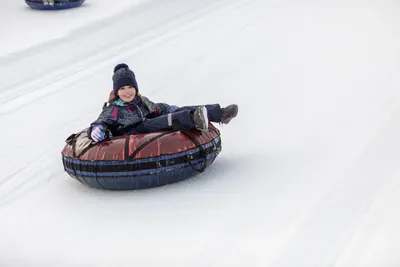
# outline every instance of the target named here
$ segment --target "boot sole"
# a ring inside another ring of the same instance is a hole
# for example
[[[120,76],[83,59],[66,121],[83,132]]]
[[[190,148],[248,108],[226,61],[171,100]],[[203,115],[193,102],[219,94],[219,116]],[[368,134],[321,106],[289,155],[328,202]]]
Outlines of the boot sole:
[[[206,107],[202,107],[202,112],[204,119],[204,125],[203,130],[208,130],[208,123],[209,125],[208,117],[208,113]]]
[[[203,131],[209,130],[208,129],[208,115],[206,107],[202,106],[201,106],[197,108],[198,114],[197,113],[198,119],[199,121],[197,127],[196,125],[196,129]],[[197,124],[196,122],[195,124]]]

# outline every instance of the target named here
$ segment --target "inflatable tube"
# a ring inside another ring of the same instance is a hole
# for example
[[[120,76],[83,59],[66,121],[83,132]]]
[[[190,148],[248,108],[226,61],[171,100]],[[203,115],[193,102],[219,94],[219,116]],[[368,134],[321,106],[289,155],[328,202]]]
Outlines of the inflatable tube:
[[[211,165],[221,150],[221,141],[219,132],[211,123],[208,131],[193,130],[189,131],[168,131],[119,137],[91,146],[79,155],[74,154],[74,145],[67,144],[62,151],[62,159],[65,171],[73,178],[91,187],[115,190],[126,190],[150,188],[180,181],[191,177],[198,173],[202,172]]]
[[[26,4],[28,4],[31,8],[41,10],[56,10],[72,8],[81,6],[85,1],[86,0],[51,0],[53,1],[45,0],[25,0]]]

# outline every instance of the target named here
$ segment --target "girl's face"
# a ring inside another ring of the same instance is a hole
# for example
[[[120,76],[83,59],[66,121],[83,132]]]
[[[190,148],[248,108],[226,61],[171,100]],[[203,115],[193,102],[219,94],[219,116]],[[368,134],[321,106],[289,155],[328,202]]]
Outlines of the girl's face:
[[[118,91],[118,96],[125,102],[130,102],[135,98],[136,94],[136,89],[132,86],[128,85],[121,87]]]

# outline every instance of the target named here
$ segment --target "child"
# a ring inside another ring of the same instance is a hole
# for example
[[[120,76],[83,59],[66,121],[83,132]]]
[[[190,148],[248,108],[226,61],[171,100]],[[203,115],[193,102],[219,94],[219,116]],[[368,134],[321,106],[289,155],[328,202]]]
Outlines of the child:
[[[227,124],[233,118],[237,116],[238,110],[238,105],[231,105],[225,108],[221,108],[219,104],[200,106],[187,106],[179,108],[176,106],[163,103],[154,103],[140,94],[134,72],[130,70],[128,65],[123,63],[115,66],[113,77],[113,91],[107,105],[106,104],[97,120],[90,125],[88,134],[94,142],[100,142],[114,136],[129,134],[145,133],[171,129],[178,130],[192,129],[207,130],[209,121]]]

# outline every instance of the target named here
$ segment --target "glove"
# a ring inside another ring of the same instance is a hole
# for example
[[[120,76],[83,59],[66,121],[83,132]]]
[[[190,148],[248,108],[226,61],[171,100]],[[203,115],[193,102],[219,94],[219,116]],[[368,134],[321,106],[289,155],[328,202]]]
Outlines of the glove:
[[[108,132],[103,125],[97,125],[93,127],[91,133],[91,139],[96,142],[100,142],[106,139],[111,137],[111,134],[108,134]]]
[[[175,112],[179,107],[175,105],[170,105],[170,113]]]

